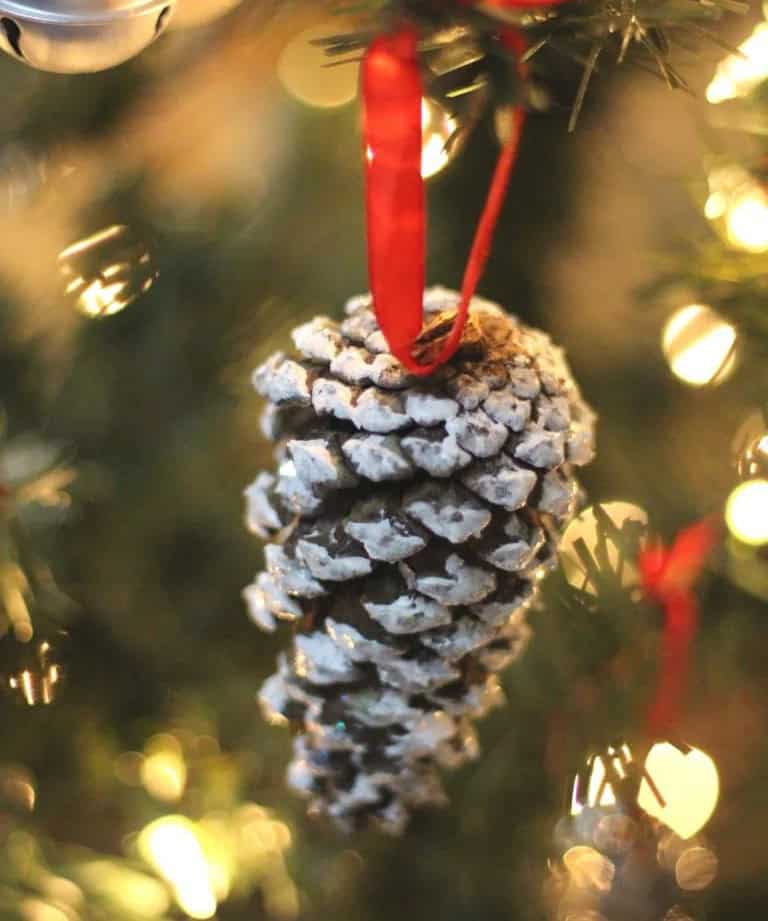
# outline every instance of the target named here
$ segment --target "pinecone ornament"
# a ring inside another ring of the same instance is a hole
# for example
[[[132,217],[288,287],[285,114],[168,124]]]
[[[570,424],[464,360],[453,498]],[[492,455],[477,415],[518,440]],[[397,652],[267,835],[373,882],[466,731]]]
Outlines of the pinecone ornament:
[[[478,748],[473,721],[504,700],[496,674],[518,656],[530,635],[525,616],[540,575],[555,562],[558,534],[575,510],[577,486],[572,469],[592,459],[594,415],[582,399],[563,356],[544,333],[525,326],[491,302],[474,297],[462,346],[453,359],[427,380],[412,377],[389,352],[366,295],[349,300],[342,324],[321,316],[293,331],[298,358],[276,353],[254,372],[254,387],[269,401],[262,421],[265,434],[275,442],[276,472],[262,472],[246,491],[248,528],[266,540],[266,570],[243,592],[253,621],[270,632],[280,619],[295,623],[294,643],[259,693],[267,719],[298,725],[288,783],[311,800],[311,811],[328,815],[344,828],[356,828],[371,819],[388,831],[401,831],[412,809],[444,801],[436,768],[457,766],[476,756]],[[426,292],[424,348],[433,347],[450,324],[459,301],[458,293],[435,287]]]

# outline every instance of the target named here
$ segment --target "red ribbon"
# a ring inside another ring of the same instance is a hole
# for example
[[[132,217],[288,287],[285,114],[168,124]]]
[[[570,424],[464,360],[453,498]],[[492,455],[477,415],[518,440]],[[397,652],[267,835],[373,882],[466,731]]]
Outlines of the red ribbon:
[[[375,39],[366,52],[362,67],[369,279],[377,320],[392,352],[410,372],[426,376],[450,358],[458,348],[472,298],[488,259],[495,228],[516,158],[525,115],[520,106],[514,110],[511,134],[500,154],[484,208],[475,235],[462,283],[461,298],[452,329],[438,356],[427,365],[419,364],[411,350],[422,329],[426,231],[424,182],[421,175],[422,130],[421,115],[423,88],[418,62],[417,33],[413,27],[404,26],[396,32]],[[512,30],[505,30],[502,41],[519,53],[523,45],[521,36]]]
[[[711,521],[706,520],[695,524],[679,534],[670,549],[659,543],[644,550],[638,559],[643,588],[647,596],[663,606],[665,613],[665,623],[662,644],[660,671],[654,698],[648,714],[648,730],[654,738],[677,723],[689,669],[692,643],[698,627],[698,608],[693,586],[701,572],[716,540],[716,529]]]

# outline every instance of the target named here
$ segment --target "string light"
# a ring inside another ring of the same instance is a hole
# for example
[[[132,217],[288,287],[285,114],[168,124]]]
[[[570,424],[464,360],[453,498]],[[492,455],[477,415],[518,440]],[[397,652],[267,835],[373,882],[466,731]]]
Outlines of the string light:
[[[719,384],[731,374],[736,364],[736,329],[711,308],[705,305],[691,304],[678,310],[669,318],[662,335],[662,348],[672,372],[680,379],[691,386],[701,386]]]
[[[577,549],[579,544],[583,545],[601,568],[607,572],[616,573],[623,587],[628,588],[637,584],[638,575],[636,566],[610,534],[603,532],[594,507],[588,507],[570,522],[565,531],[560,546],[560,554],[563,572],[568,582],[575,588],[594,594],[598,591],[594,581],[594,574],[584,564]],[[629,537],[631,532],[639,533],[647,528],[648,520],[646,512],[638,506],[625,501],[612,501],[600,504],[600,508],[616,529]]]
[[[710,103],[717,104],[728,100],[747,96],[761,83],[768,78],[768,23],[760,23],[754,31],[739,47],[738,54],[729,55],[718,65],[715,75],[706,90],[706,98]]]
[[[121,912],[144,919],[162,918],[169,911],[171,901],[166,885],[153,877],[129,867],[105,859],[88,861],[78,866],[76,872],[79,881],[89,894],[97,896],[101,901],[105,901]]]
[[[616,746],[608,746],[604,755],[595,755],[589,759],[585,776],[577,775],[572,788],[570,812],[571,816],[579,816],[585,808],[593,809],[617,805],[617,798],[612,783],[608,778],[608,771],[606,765],[610,764],[612,774],[620,780],[625,779],[633,762],[633,756],[626,743]]]
[[[743,543],[754,546],[760,546],[768,543],[768,479],[751,479],[735,487],[727,500],[725,516],[727,525],[732,535]]]
[[[140,772],[141,781],[146,790],[157,799],[168,802],[178,801],[183,794],[186,786],[187,770],[179,742],[174,736],[163,734],[154,737],[147,745],[145,757],[141,763]]]
[[[726,223],[728,238],[732,245],[749,252],[758,253],[768,251],[768,195],[762,187],[757,187],[741,196],[733,202],[727,212]]]
[[[323,109],[336,108],[349,103],[357,96],[358,66],[355,62],[330,65],[325,49],[316,42],[338,31],[338,23],[317,26],[303,31],[294,37],[285,47],[279,57],[277,68],[278,77],[285,91],[293,98],[309,107]]]
[[[719,797],[719,777],[714,761],[704,752],[695,748],[684,749],[667,742],[653,744],[646,758],[637,801],[640,808],[653,818],[657,818],[681,838],[690,838],[702,829],[712,816]]]
[[[139,837],[139,850],[142,855],[171,887],[178,905],[191,919],[208,919],[215,915],[218,904],[209,867],[197,828],[192,822],[180,815],[168,815],[153,822],[144,828]]]
[[[728,243],[735,248],[756,253],[768,251],[768,193],[764,184],[756,180],[752,173],[738,166],[730,165],[715,169],[708,176],[709,193],[704,208],[705,216],[712,221],[721,221]]]
[[[157,278],[148,249],[137,240],[125,225],[112,225],[78,241],[63,250],[58,257],[60,271],[65,280],[65,293],[73,298],[75,309],[87,317],[96,318],[111,316],[118,313],[151,288]]]

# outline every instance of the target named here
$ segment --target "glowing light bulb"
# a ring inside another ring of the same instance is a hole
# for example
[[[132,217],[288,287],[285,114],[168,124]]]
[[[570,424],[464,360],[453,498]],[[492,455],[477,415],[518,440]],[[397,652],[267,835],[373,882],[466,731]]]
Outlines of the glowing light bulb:
[[[669,318],[662,335],[662,348],[673,373],[684,382],[693,386],[701,386],[719,384],[729,376],[736,364],[736,329],[711,308],[704,305],[692,304],[678,310]]]
[[[719,779],[717,769],[712,759],[705,753],[695,748],[685,750],[667,742],[653,744],[644,763],[644,774],[638,793],[638,805],[650,816],[659,820],[683,839],[690,838],[702,829],[712,816],[719,797]]]
[[[180,744],[174,736],[160,735],[149,741],[146,755],[141,764],[140,773],[141,781],[147,791],[157,799],[170,802],[180,799],[186,787],[187,771]]]
[[[625,588],[637,584],[638,578],[637,568],[610,534],[601,535],[601,528],[594,507],[588,507],[570,522],[563,535],[560,547],[561,562],[566,579],[575,588],[595,595],[597,588],[593,583],[593,575],[583,563],[577,550],[577,544],[582,543],[594,558],[598,565],[616,574]],[[638,506],[624,501],[613,501],[600,504],[600,508],[619,532],[629,537],[632,531],[641,532],[647,528],[648,520],[646,512]]]
[[[320,45],[316,44],[317,40],[326,38],[338,31],[338,23],[327,23],[303,31],[294,37],[285,47],[279,57],[277,68],[278,77],[285,91],[296,100],[312,108],[328,109],[342,106],[352,101],[357,93],[358,63],[333,63]]]
[[[591,757],[587,763],[585,774],[577,774],[572,788],[570,812],[572,816],[579,816],[585,808],[592,809],[617,805],[617,797],[613,785],[613,781],[609,776],[609,768],[613,779],[624,780],[633,763],[633,755],[627,743],[622,744],[608,746],[603,753]]]
[[[737,486],[732,492],[727,500],[725,516],[727,525],[732,535],[743,543],[754,546],[759,546],[768,543],[768,479],[751,479]]]
[[[169,815],[157,820],[144,828],[139,837],[139,849],[143,856],[170,885],[179,906],[192,919],[209,919],[216,914],[217,900],[210,870],[196,826],[183,816]]]
[[[113,225],[80,240],[63,250],[58,257],[60,271],[65,280],[65,293],[73,299],[75,309],[90,319],[111,316],[121,311],[141,295],[149,291],[157,277],[148,249],[123,225]]]
[[[736,199],[729,207],[726,214],[726,224],[728,240],[734,246],[749,252],[758,253],[768,251],[768,195],[763,188],[755,183],[753,188]]]
[[[732,99],[748,95],[761,83],[768,78],[768,23],[760,23],[754,31],[739,47],[739,54],[731,54],[719,64],[715,74],[706,91],[706,98],[711,103],[716,104]]]
[[[714,169],[708,176],[709,194],[704,207],[705,216],[710,220],[720,222],[728,243],[735,248],[756,253],[768,251],[768,191],[763,183],[757,180],[753,174],[739,166],[730,165]]]

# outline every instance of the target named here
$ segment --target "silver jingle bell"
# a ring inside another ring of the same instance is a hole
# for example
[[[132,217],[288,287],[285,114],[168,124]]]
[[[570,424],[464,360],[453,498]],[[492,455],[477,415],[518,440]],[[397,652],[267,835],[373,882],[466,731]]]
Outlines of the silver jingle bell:
[[[165,28],[173,11],[174,0],[0,0],[0,48],[19,60],[37,69],[61,73],[89,73],[113,67],[135,56],[150,44]]]

